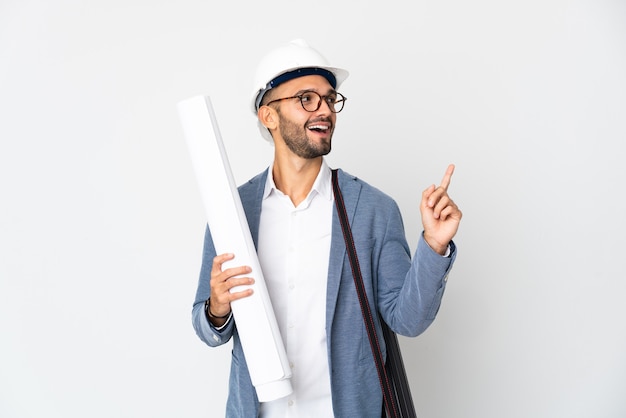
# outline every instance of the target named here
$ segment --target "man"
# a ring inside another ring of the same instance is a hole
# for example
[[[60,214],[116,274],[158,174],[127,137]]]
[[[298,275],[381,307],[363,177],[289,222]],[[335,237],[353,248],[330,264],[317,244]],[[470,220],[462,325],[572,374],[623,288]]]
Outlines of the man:
[[[229,292],[233,287],[253,284],[248,266],[221,269],[223,263],[237,256],[232,254],[216,254],[208,227],[198,290],[193,309],[193,324],[200,338],[210,346],[220,345],[233,338],[233,345],[227,417],[380,417],[383,400],[376,369],[365,328],[336,210],[331,183],[331,170],[322,157],[329,153],[337,116],[345,104],[345,98],[336,90],[349,73],[329,66],[324,57],[301,40],[296,40],[269,53],[258,67],[252,105],[263,136],[275,143],[274,161],[269,168],[239,188],[242,201],[292,370],[293,394],[284,398],[260,404],[251,383],[230,305],[233,301],[250,296],[252,289]],[[372,312],[378,312],[394,331],[402,335],[417,336],[431,324],[439,308],[447,277],[457,252],[453,242],[462,214],[448,195],[447,190],[454,168],[451,164],[438,188],[432,185],[423,192],[420,208],[424,230],[412,261],[399,210],[391,198],[357,178],[339,170],[338,179],[347,209]],[[377,332],[381,335],[380,323],[376,322]]]

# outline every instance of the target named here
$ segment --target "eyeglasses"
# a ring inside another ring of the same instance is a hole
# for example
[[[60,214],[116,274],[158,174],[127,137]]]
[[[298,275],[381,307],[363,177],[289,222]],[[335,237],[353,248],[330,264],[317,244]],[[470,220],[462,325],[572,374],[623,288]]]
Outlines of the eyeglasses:
[[[339,113],[343,108],[347,98],[340,93],[336,92],[333,92],[327,95],[322,96],[316,92],[312,91],[307,91],[302,94],[290,97],[281,98],[270,101],[265,105],[269,105],[275,102],[285,100],[298,98],[299,99],[304,110],[311,112],[317,111],[321,106],[322,100],[324,100],[332,113]]]

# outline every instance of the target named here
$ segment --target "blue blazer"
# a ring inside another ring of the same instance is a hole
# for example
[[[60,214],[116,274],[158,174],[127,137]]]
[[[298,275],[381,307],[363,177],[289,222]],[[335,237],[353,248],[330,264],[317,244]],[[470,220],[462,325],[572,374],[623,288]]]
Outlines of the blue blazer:
[[[451,243],[451,257],[443,257],[433,251],[421,236],[413,260],[406,240],[399,207],[389,196],[355,177],[339,170],[338,178],[350,222],[368,299],[372,312],[378,311],[394,332],[406,336],[418,336],[433,322],[440,305],[448,275],[456,255],[455,245]],[[328,358],[331,375],[332,400],[335,417],[381,417],[382,395],[375,365],[360,308],[339,219],[334,208],[327,289],[326,326]],[[210,232],[207,226],[199,283],[192,312],[193,326],[200,339],[210,346],[219,346],[233,338],[232,359],[226,417],[258,417],[259,403],[251,381],[234,320],[218,331],[210,324],[204,313],[204,303],[210,296],[210,274],[215,251]],[[255,245],[257,244],[263,192],[268,174],[266,170],[238,188]],[[379,340],[385,353],[384,341],[378,318],[375,318]]]

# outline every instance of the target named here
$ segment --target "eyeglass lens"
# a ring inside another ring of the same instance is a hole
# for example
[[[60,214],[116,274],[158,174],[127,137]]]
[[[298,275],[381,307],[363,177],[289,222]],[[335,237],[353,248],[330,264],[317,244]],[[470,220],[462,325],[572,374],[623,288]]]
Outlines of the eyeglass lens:
[[[312,112],[316,111],[320,108],[322,99],[324,99],[330,109],[332,113],[337,113],[341,111],[344,105],[345,99],[340,93],[333,93],[322,97],[318,93],[314,92],[306,92],[299,97],[303,107],[306,111]]]

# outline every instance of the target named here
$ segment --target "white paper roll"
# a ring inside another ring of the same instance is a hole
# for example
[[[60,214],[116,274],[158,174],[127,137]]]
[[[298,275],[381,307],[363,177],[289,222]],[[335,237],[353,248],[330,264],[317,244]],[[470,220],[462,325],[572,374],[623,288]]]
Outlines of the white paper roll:
[[[235,301],[231,304],[252,382],[255,387],[259,401],[264,402],[274,400],[286,396],[292,392],[290,367],[263,276],[247,221],[236,185],[231,170],[209,96],[195,96],[178,103],[178,110],[206,213],[208,223],[217,253],[233,253],[236,258],[224,264],[224,267],[246,265],[252,267],[252,272],[248,275],[255,279],[252,296]]]

